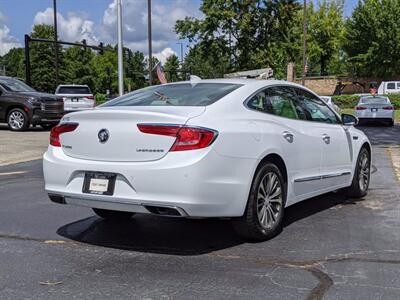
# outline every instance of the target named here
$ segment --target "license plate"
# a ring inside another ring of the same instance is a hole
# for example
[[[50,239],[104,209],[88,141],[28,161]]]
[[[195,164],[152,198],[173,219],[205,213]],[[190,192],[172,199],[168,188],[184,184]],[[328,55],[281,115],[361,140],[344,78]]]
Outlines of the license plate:
[[[117,175],[112,173],[90,172],[86,172],[85,174],[82,192],[85,193],[103,195],[113,195]]]
[[[371,112],[377,112],[378,110],[378,108],[371,108]]]
[[[79,102],[79,98],[71,98],[71,102]]]

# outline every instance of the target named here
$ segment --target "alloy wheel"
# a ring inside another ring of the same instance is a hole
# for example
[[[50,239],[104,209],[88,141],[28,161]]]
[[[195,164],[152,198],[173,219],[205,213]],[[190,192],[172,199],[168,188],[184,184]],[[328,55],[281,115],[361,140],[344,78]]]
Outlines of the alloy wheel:
[[[23,114],[19,111],[14,111],[10,114],[9,119],[9,124],[11,128],[17,130],[21,129],[24,125],[25,121],[25,118]]]
[[[268,172],[263,178],[260,182],[258,189],[257,200],[257,215],[261,226],[265,229],[272,230],[279,221],[282,210],[282,185],[280,181],[278,176],[273,172]]]
[[[370,175],[370,168],[369,157],[367,152],[364,152],[361,157],[360,159],[358,169],[359,167],[359,186],[361,191],[366,191],[366,190],[368,187]]]

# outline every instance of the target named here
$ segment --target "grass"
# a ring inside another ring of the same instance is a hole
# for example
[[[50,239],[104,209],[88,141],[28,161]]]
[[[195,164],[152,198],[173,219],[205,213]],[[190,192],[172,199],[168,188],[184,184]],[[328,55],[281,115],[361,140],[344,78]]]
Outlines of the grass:
[[[355,114],[354,113],[354,109],[341,109],[341,113]],[[395,110],[395,117],[396,121],[398,121],[399,123],[400,119],[400,110]]]

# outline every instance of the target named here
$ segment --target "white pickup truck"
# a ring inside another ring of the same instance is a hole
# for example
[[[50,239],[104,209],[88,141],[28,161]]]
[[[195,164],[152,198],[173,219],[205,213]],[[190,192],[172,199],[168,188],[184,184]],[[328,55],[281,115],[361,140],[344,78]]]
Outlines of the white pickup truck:
[[[382,82],[379,87],[377,93],[380,95],[398,93],[400,93],[400,81],[382,81]]]

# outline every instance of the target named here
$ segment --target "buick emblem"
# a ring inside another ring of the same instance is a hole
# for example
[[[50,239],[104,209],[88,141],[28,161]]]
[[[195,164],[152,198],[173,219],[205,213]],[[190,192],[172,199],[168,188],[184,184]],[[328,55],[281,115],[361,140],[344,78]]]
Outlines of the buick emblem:
[[[101,129],[98,133],[98,138],[100,143],[104,143],[108,141],[109,137],[109,131],[106,129]]]

